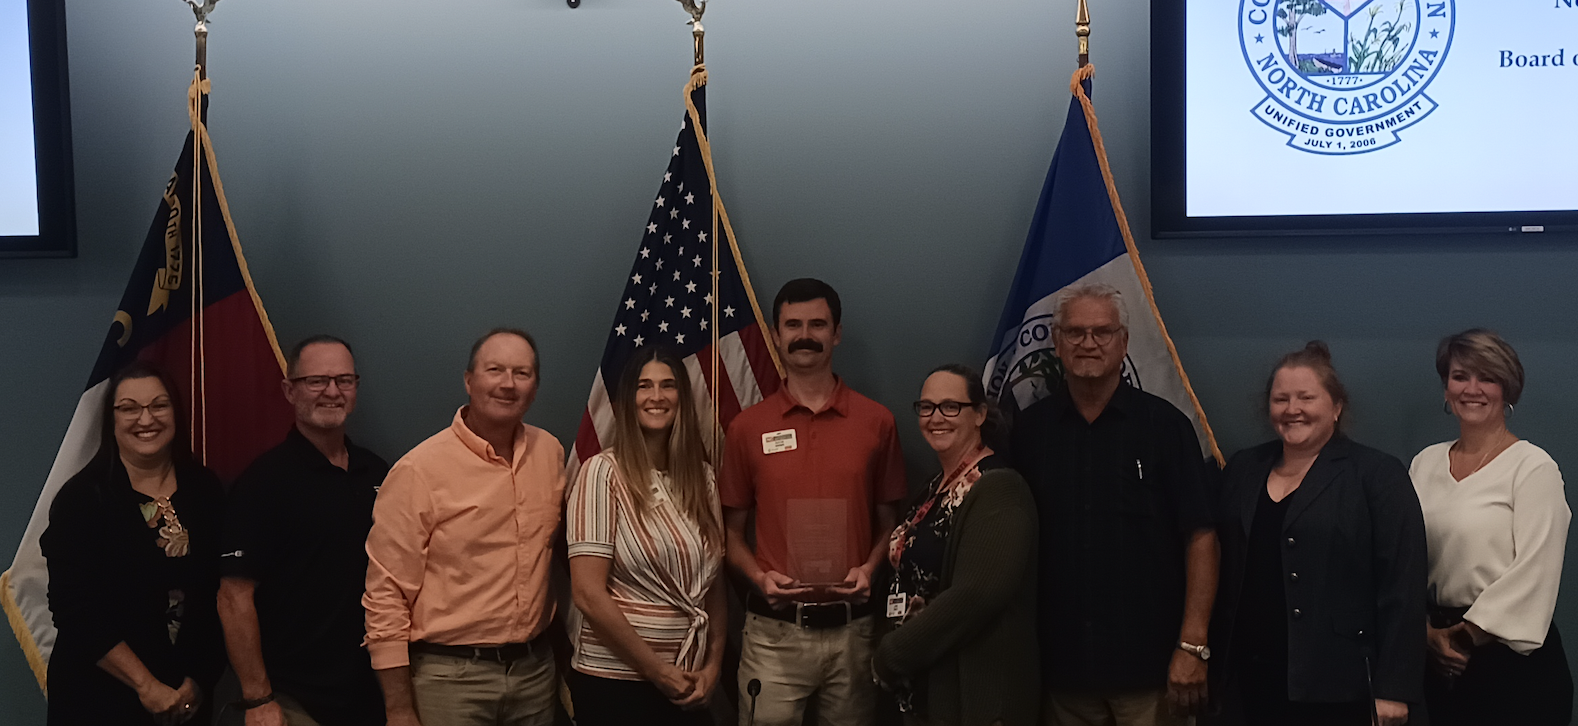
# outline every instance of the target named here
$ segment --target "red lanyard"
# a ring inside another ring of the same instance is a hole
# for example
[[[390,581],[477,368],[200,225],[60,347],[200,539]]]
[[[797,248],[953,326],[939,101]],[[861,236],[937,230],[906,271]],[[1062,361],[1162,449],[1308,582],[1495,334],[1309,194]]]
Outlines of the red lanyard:
[[[957,485],[967,471],[978,465],[981,460],[992,453],[983,441],[948,477],[940,481],[938,489],[915,509],[915,513],[896,529],[890,544],[890,562],[896,569],[907,545],[908,532],[915,526],[924,521],[931,508]]]

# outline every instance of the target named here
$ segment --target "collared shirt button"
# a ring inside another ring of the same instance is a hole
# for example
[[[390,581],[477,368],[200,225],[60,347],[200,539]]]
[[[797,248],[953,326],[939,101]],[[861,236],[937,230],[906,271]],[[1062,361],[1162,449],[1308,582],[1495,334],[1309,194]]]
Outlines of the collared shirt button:
[[[1289,548],[1296,546],[1296,541],[1294,537],[1289,537],[1286,541]]]
[[[1299,576],[1297,572],[1291,572],[1290,575],[1290,580],[1296,583],[1299,579]]]
[[[1292,616],[1294,619],[1298,619],[1302,617],[1302,611],[1298,608],[1294,608],[1292,611]]]

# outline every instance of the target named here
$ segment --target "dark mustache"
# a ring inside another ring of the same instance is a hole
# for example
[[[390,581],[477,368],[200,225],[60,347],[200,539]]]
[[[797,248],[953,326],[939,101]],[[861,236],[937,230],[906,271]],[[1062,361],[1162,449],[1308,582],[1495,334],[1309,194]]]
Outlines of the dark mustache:
[[[813,339],[801,339],[791,343],[788,348],[788,352],[794,352],[800,350],[806,350],[814,352],[821,352],[825,349],[820,342]]]

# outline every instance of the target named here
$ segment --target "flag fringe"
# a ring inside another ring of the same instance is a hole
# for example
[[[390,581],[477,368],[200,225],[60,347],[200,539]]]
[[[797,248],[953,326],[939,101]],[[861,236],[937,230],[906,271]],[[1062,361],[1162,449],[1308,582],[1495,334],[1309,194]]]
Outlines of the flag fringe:
[[[739,273],[758,325],[765,331],[769,329],[765,322],[758,300],[743,261],[742,255],[719,191],[710,150],[710,144],[699,118],[699,113],[691,98],[692,92],[706,85],[708,77],[704,64],[698,64],[692,68],[690,79],[684,90],[684,98],[688,117],[695,131],[717,210],[722,222]],[[774,346],[767,345],[779,379],[785,376],[783,365]],[[714,306],[719,302],[715,295]]]
[[[8,570],[0,574],[0,603],[3,607],[12,631],[16,638],[37,681],[40,689],[47,699],[48,694],[47,681],[47,665],[43,658],[28,626],[13,595],[10,579],[12,571]]]
[[[1124,240],[1127,251],[1169,354],[1201,424],[1212,454],[1219,466],[1225,465],[1225,459],[1219,447],[1202,406],[1195,392],[1160,313],[1153,289],[1140,257],[1116,187],[1098,125],[1094,107],[1082,84],[1094,76],[1094,65],[1086,65],[1075,72],[1070,79],[1070,91],[1080,102],[1111,204]]]

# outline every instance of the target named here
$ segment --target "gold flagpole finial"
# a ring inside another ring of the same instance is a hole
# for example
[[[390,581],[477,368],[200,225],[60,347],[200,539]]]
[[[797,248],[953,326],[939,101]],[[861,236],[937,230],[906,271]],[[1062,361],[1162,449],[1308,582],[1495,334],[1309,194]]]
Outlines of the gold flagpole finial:
[[[1087,0],[1078,0],[1078,7],[1076,17],[1076,34],[1079,40],[1079,68],[1089,65],[1089,50],[1090,20]]]
[[[701,66],[704,62],[704,29],[701,23],[701,19],[706,9],[707,0],[678,0],[691,17],[689,23],[693,28],[692,33],[694,41],[694,65]]]

